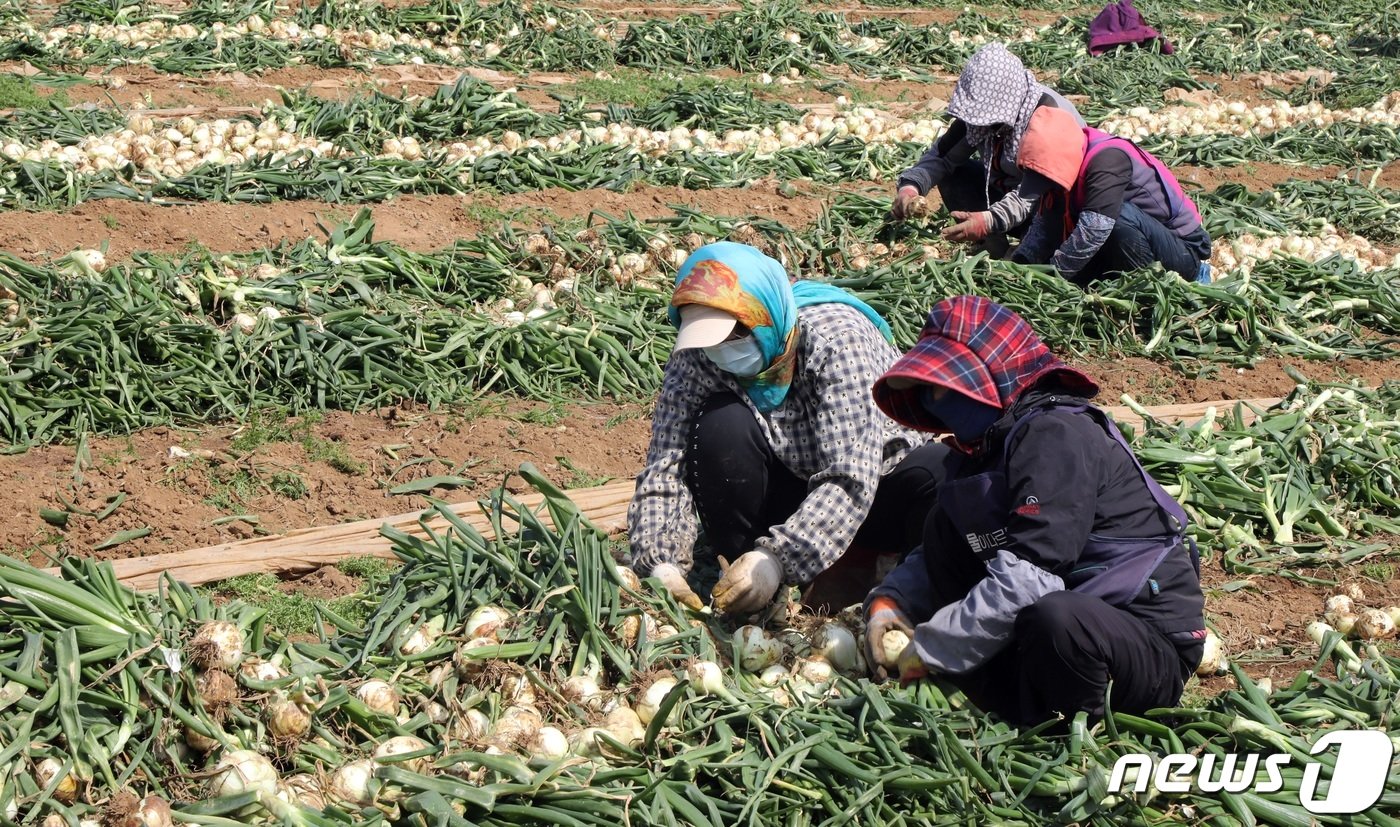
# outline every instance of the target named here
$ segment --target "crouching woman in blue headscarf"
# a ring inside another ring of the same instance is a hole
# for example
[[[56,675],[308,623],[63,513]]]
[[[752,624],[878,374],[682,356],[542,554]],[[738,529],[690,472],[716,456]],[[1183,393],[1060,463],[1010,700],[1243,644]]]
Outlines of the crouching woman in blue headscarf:
[[[693,566],[698,532],[703,529],[705,552],[728,563],[712,594],[716,611],[749,614],[765,607],[784,584],[805,586],[804,601],[814,607],[840,608],[860,601],[874,584],[879,554],[901,555],[916,544],[936,490],[947,448],[880,415],[868,389],[898,357],[887,323],[869,306],[843,289],[808,281],[792,282],[780,263],[748,245],[719,241],[696,250],[679,269],[668,317],[679,331],[655,408],[647,460],[628,511],[632,566],[642,575],[657,577],[679,601],[696,609],[703,605],[685,578]]]

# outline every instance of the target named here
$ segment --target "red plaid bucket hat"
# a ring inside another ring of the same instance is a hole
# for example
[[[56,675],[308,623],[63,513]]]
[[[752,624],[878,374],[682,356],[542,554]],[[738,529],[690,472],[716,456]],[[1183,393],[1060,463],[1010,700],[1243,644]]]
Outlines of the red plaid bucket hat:
[[[984,297],[966,295],[947,298],[934,305],[917,343],[877,380],[873,389],[874,402],[886,415],[905,426],[925,431],[941,432],[947,430],[921,405],[918,385],[895,389],[888,384],[891,378],[902,377],[918,383],[940,385],[1006,410],[1028,389],[1052,375],[1069,390],[1087,398],[1098,394],[1098,385],[1085,374],[1066,365],[1049,350],[1026,321],[1010,310]]]

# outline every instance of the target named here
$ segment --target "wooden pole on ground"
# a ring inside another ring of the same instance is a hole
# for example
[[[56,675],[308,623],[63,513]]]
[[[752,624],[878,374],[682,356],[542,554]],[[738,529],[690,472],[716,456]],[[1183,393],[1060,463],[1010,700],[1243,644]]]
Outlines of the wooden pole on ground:
[[[391,542],[380,534],[385,524],[419,538],[448,530],[449,522],[438,515],[427,520],[427,530],[420,522],[423,510],[409,513],[345,523],[332,526],[297,529],[281,535],[254,538],[184,551],[111,561],[118,580],[141,591],[156,588],[162,574],[168,572],[176,579],[195,586],[250,573],[270,573],[283,577],[295,577],[351,557],[366,555],[394,559]],[[577,506],[594,525],[609,533],[625,530],[627,508],[635,487],[631,479],[568,492]],[[1211,406],[1223,414],[1236,404],[1232,399],[1223,401],[1147,407],[1148,412],[1159,420],[1182,421],[1201,418]],[[449,509],[487,537],[493,535],[490,520],[475,502],[452,505]],[[1104,408],[1118,421],[1138,428],[1144,420],[1125,406],[1112,406]],[[518,498],[522,504],[535,510],[542,505],[543,496],[529,493]],[[1243,400],[1257,409],[1266,409],[1280,400],[1274,399]],[[1246,422],[1256,418],[1249,406],[1244,408]]]

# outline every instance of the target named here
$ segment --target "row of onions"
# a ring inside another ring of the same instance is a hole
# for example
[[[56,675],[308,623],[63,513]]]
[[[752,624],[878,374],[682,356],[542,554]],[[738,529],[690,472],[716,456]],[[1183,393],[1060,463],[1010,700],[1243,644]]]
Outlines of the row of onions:
[[[501,539],[490,541],[457,519],[446,532],[414,536],[387,530],[404,565],[362,629],[327,613],[316,641],[286,641],[252,606],[214,603],[170,579],[157,594],[135,594],[116,583],[107,565],[70,557],[60,580],[0,557],[0,612],[9,634],[0,639],[0,818],[28,824],[160,827],[173,823],[325,825],[727,823],[812,824],[843,817],[883,823],[1066,819],[1094,825],[1249,813],[1254,823],[1291,824],[1307,818],[1290,786],[1277,793],[1105,793],[1106,775],[1122,754],[1143,752],[1268,750],[1307,756],[1312,738],[1339,722],[1400,733],[1373,697],[1400,689],[1400,661],[1367,644],[1357,652],[1324,633],[1317,663],[1289,687],[1263,689],[1235,667],[1237,685],[1202,708],[1154,711],[1144,718],[1116,713],[1092,726],[1084,717],[1020,731],[981,714],[960,694],[936,680],[905,688],[864,679],[858,628],[786,608],[760,626],[736,627],[679,606],[662,590],[615,565],[608,540],[581,520],[575,505],[527,466],[521,473],[545,492],[550,524],[500,491],[484,506],[495,515]]]
[[[78,251],[46,266],[0,258],[5,320],[0,327],[0,391],[0,425],[11,442],[47,441],[75,430],[118,431],[180,419],[231,416],[250,405],[358,409],[410,398],[437,405],[466,401],[482,390],[508,390],[536,399],[645,396],[657,389],[671,336],[663,313],[669,277],[688,252],[714,239],[732,239],[769,249],[795,273],[844,285],[869,301],[891,322],[900,347],[914,342],[932,296],[973,291],[995,296],[1030,320],[1054,346],[1067,353],[1132,353],[1190,364],[1241,365],[1279,352],[1316,358],[1384,356],[1399,316],[1392,270],[1363,270],[1341,257],[1314,264],[1290,257],[1272,257],[1246,272],[1204,287],[1167,274],[1146,273],[1104,284],[1086,295],[1051,272],[940,250],[935,227],[906,226],[892,243],[875,242],[888,200],[839,197],[819,223],[799,232],[773,221],[717,218],[690,211],[652,222],[596,215],[584,231],[528,234],[506,229],[427,255],[373,239],[373,214],[366,209],[323,241],[309,240],[269,254],[138,255],[133,261],[106,261],[99,251]]]
[[[1173,106],[1160,108],[1136,107],[1118,115],[1105,118],[1099,125],[1105,131],[1128,138],[1146,138],[1157,135],[1199,135],[1223,133],[1244,136],[1297,127],[1325,127],[1340,123],[1374,124],[1394,127],[1400,124],[1400,92],[1393,92],[1367,106],[1333,110],[1316,101],[1296,106],[1282,99],[1251,106],[1246,101],[1219,99],[1192,106]]]
[[[942,133],[945,124],[933,118],[904,120],[871,108],[857,107],[836,115],[808,114],[796,122],[716,133],[704,128],[675,127],[669,130],[654,130],[623,123],[602,123],[541,138],[526,138],[509,129],[498,139],[486,136],[440,144],[424,144],[412,135],[385,138],[373,158],[416,162],[431,158],[452,165],[474,165],[484,157],[532,149],[566,155],[588,145],[631,148],[650,158],[672,153],[754,154],[765,158],[781,150],[814,146],[850,136],[866,144],[931,143]],[[277,161],[299,152],[334,158],[352,156],[353,151],[312,135],[299,134],[292,118],[267,117],[259,121],[219,119],[201,122],[187,116],[162,126],[137,110],[129,116],[126,128],[64,145],[50,138],[30,145],[5,137],[0,153],[14,161],[63,164],[84,175],[133,167],[138,184],[160,178],[178,178],[202,166],[238,165],[257,160]]]
[[[365,60],[474,62],[511,68],[594,70],[620,64],[648,69],[663,67],[725,68],[782,75],[793,68],[812,75],[839,64],[877,76],[928,75],[925,66],[955,71],[979,45],[995,40],[1019,42],[1034,68],[1055,74],[1086,57],[1082,34],[1088,14],[1068,15],[1049,25],[1028,27],[1013,15],[993,16],[968,10],[951,22],[924,27],[888,17],[851,21],[838,12],[807,9],[792,1],[727,9],[715,19],[688,13],[669,21],[598,18],[577,10],[540,3],[498,3],[487,7],[422,5],[387,8],[374,4],[309,4],[290,13],[263,1],[236,7],[199,2],[175,16],[148,8],[122,13],[80,7],[60,18],[63,25],[43,30],[24,20],[10,28],[14,40],[51,58],[108,63],[145,59],[177,72],[184,65],[232,65],[247,71],[245,63],[281,65],[304,60],[333,65]],[[1197,72],[1245,71],[1288,64],[1305,44],[1308,56],[1342,68],[1366,54],[1347,37],[1347,22],[1360,32],[1367,25],[1329,10],[1330,21],[1317,20],[1312,9],[1295,19],[1273,20],[1245,11],[1221,22],[1176,9],[1154,10],[1154,21],[1180,43],[1179,58]]]
[[[795,118],[741,128],[713,129],[696,122],[661,130],[627,122],[604,122],[604,112],[586,112],[576,125],[544,134],[521,133],[511,129],[473,136],[470,131],[428,140],[398,125],[368,157],[409,161],[440,158],[449,164],[473,164],[492,154],[532,150],[566,154],[594,144],[632,148],[649,157],[690,152],[725,154],[751,152],[762,158],[785,149],[820,146],[850,136],[868,145],[910,143],[926,147],[940,136],[946,124],[936,116],[910,118],[869,106],[839,107],[831,114],[808,113]],[[0,153],[10,160],[37,163],[57,162],[86,175],[132,166],[139,180],[180,177],[203,165],[238,165],[258,159],[280,160],[299,151],[317,156],[346,157],[359,154],[358,148],[337,143],[338,135],[325,136],[298,124],[323,119],[317,108],[302,106],[302,122],[284,107],[269,107],[261,118],[197,120],[189,116],[159,122],[136,107],[127,113],[125,128],[63,141],[15,132],[0,136]],[[1400,92],[1361,109],[1329,110],[1316,103],[1292,108],[1285,100],[1250,109],[1241,101],[1220,101],[1200,107],[1176,107],[1155,112],[1133,110],[1124,118],[1109,118],[1101,125],[1108,131],[1140,138],[1192,135],[1245,135],[1265,131],[1347,123],[1395,126],[1400,122]],[[427,99],[379,100],[412,116],[416,103],[421,110],[442,95]],[[497,104],[517,111],[529,109],[508,93]],[[472,95],[480,84],[459,84],[452,91]]]

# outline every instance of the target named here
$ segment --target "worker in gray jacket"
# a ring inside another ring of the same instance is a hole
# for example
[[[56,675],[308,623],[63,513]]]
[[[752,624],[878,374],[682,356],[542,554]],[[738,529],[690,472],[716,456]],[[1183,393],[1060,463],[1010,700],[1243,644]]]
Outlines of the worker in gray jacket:
[[[887,323],[863,301],[834,285],[804,280],[792,282],[780,263],[749,245],[719,241],[696,250],[679,269],[668,315],[678,334],[653,415],[651,443],[628,515],[632,567],[656,579],[680,602],[697,610],[703,604],[687,580],[698,551],[729,564],[711,593],[717,612],[750,615],[771,604],[784,584],[803,586],[806,605],[833,611],[859,603],[875,583],[880,554],[899,556],[915,545],[941,476],[946,447],[879,415],[869,392],[874,381],[898,356]]]
[[[941,483],[919,547],[872,592],[866,604],[871,663],[898,670],[902,681],[937,673],[963,690],[980,708],[1021,724],[1036,724],[1056,715],[1102,717],[1109,696],[1114,710],[1136,713],[1174,705],[1202,657],[1205,632],[1198,557],[1183,508],[1145,471],[1111,420],[1089,401],[1099,389],[1089,377],[1057,359],[1018,315],[980,296],[956,296],[935,304],[918,343],[877,381],[872,394],[881,411],[906,427],[949,434],[958,458]],[[913,640],[891,664],[884,635],[900,630]]]
[[[961,74],[948,107],[953,123],[916,165],[899,176],[891,216],[904,221],[914,200],[937,187],[943,202],[957,223],[942,233],[948,240],[972,243],[1000,258],[1008,248],[1007,234],[1022,237],[1044,193],[1054,185],[1046,178],[1017,165],[1018,150],[1037,108],[1054,107],[1070,112],[1081,127],[1087,124],[1067,99],[1039,82],[1003,44],[991,43],[978,50],[969,60]]]

